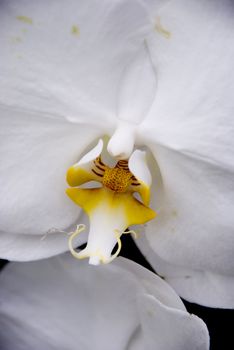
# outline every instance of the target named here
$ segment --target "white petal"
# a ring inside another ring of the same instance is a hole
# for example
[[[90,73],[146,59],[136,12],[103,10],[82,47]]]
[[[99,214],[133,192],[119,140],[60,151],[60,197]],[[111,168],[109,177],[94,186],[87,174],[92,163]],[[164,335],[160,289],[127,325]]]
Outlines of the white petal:
[[[158,84],[157,94],[151,110],[147,118],[142,125],[141,132],[146,143],[152,141],[159,143],[171,148],[205,158],[233,169],[234,123],[233,113],[234,109],[234,102],[231,94],[234,89],[234,77],[233,68],[234,53],[233,38],[234,34],[233,9],[233,4],[227,0],[221,2],[217,0],[211,1],[178,0],[167,3],[158,14],[161,25],[171,32],[170,39],[166,38],[156,30],[151,36],[148,43],[152,60],[156,68]]]
[[[191,267],[200,270],[207,269],[221,274],[224,273],[232,275],[234,268],[234,262],[232,258],[234,246],[234,238],[232,230],[234,226],[234,218],[232,214],[234,209],[233,196],[234,198],[233,175],[231,172],[226,172],[214,164],[209,163],[200,159],[195,160],[182,154],[158,147],[157,150],[157,158],[163,180],[164,197],[161,204],[157,219],[153,222],[148,224],[148,228],[152,233],[149,238],[152,242],[153,246],[164,259],[182,266]]]
[[[134,0],[111,2],[107,0],[102,1],[70,0],[63,2],[49,1],[10,0],[1,4],[0,19],[1,25],[1,32],[0,43],[3,54],[2,55],[0,73],[0,102],[9,105],[19,106],[38,111],[43,111],[65,115],[71,119],[78,120],[89,119],[91,123],[97,119],[104,123],[107,118],[116,114],[116,99],[119,81],[124,68],[135,54],[143,40],[148,27],[148,18],[144,6]]]
[[[150,172],[146,162],[146,156],[144,151],[136,150],[135,150],[131,156],[129,160],[129,168],[133,175],[138,179],[142,181],[148,186],[150,186],[152,180]]]
[[[23,112],[15,112],[14,110],[1,108],[0,128],[1,158],[0,176],[1,180],[1,198],[0,213],[1,231],[24,234],[31,233],[44,235],[49,229],[55,227],[61,230],[67,228],[78,219],[80,210],[73,205],[65,193],[66,185],[66,172],[69,166],[75,163],[89,144],[100,135],[101,131],[84,124],[74,124],[35,114],[30,114]]]
[[[156,92],[156,78],[146,45],[143,45],[140,49],[134,58],[125,69],[120,84],[119,92],[118,111],[118,117],[122,120],[136,124],[140,123],[147,115],[155,98]]]
[[[159,257],[149,245],[142,234],[142,237],[136,241],[137,245],[158,274],[164,278],[177,292],[183,299],[202,305],[210,307],[225,308],[234,308],[234,277],[229,275],[221,275],[207,271],[198,270],[194,270],[171,263],[168,262]]]
[[[183,311],[170,308],[162,304],[156,299],[149,295],[145,295],[138,298],[140,314],[145,340],[145,349],[150,350],[169,350],[209,350],[209,335],[205,324],[202,320],[195,316]]]
[[[18,349],[54,349],[58,348],[71,349],[100,349],[104,350],[139,349],[139,344],[143,344],[142,349],[150,350],[145,341],[152,328],[159,328],[159,332],[155,331],[154,344],[168,343],[167,336],[161,330],[158,320],[153,318],[151,325],[144,314],[148,295],[155,299],[151,312],[159,311],[164,319],[173,314],[173,320],[178,328],[184,325],[183,318],[190,317],[187,313],[176,308],[172,309],[157,302],[154,295],[159,287],[160,293],[165,289],[169,299],[171,289],[172,300],[176,298],[174,291],[155,275],[145,269],[141,268],[140,277],[137,273],[132,273],[131,265],[135,265],[133,270],[137,271],[137,265],[124,259],[119,259],[112,264],[100,267],[89,266],[86,262],[79,263],[68,254],[62,256],[38,262],[17,264],[13,263],[7,266],[0,275],[1,288],[0,293],[1,308],[0,327],[1,344],[4,345],[4,350],[15,348],[17,343]],[[200,321],[195,326],[193,321],[186,325],[186,335],[181,327],[181,338],[187,340],[192,345],[197,344],[197,334],[204,336],[204,325]],[[153,275],[155,288],[152,296],[149,287],[146,294],[146,290],[142,284],[149,279],[153,283]],[[171,331],[171,336],[178,340],[178,333]]]
[[[234,225],[233,210],[234,186],[232,173],[221,169],[219,166],[202,160],[197,160],[167,149],[157,147],[157,158],[163,180],[164,196],[156,219],[148,224],[146,228],[146,234],[152,248],[161,258],[175,266],[174,277],[177,273],[176,266],[204,273],[206,271],[212,274],[225,275],[233,279],[234,263],[233,259],[234,243],[233,229]],[[229,279],[224,278],[222,288],[226,289],[226,294],[230,296],[234,294],[234,285],[230,290],[230,284],[225,282]],[[227,304],[221,293],[218,304]],[[216,300],[216,291],[213,289],[214,296]],[[209,278],[206,283],[213,283]],[[204,298],[208,299],[204,290]],[[196,289],[193,294],[196,299]],[[157,198],[153,198],[156,203]],[[210,303],[214,302],[210,298]]]
[[[234,132],[233,117],[234,105],[232,95],[234,88],[233,70],[234,48],[232,44],[234,35],[233,6],[230,1],[207,1],[201,2],[188,0],[168,2],[158,14],[158,19],[164,29],[170,32],[170,37],[166,38],[160,31],[151,36],[148,43],[152,59],[157,71],[158,87],[156,99],[147,119],[141,126],[142,139],[152,150],[160,168],[164,187],[164,195],[157,218],[153,223],[148,223],[147,236],[153,249],[165,261],[174,266],[173,277],[177,277],[178,270],[185,268],[192,272],[191,276],[207,276],[207,288],[200,288],[201,277],[195,278],[190,299],[200,303],[204,301],[210,305],[230,305],[233,301],[233,280],[234,262],[233,257],[234,245],[233,226],[234,171],[233,152]],[[180,286],[176,285],[177,291],[183,295],[188,296],[187,289],[188,281],[180,280]],[[221,293],[211,289],[213,278],[208,277],[216,275],[224,277],[213,279],[220,284]]]
[[[142,266],[137,264],[130,260],[121,258],[117,258],[113,263],[130,272],[139,280],[141,284],[144,288],[146,293],[151,295],[155,298],[161,303],[169,307],[184,311],[186,310],[184,304],[173,289],[161,278],[150,271],[146,269]]]
[[[202,305],[212,307],[222,308],[229,309],[227,308],[234,309],[234,277],[226,275],[220,275],[207,271],[198,272],[189,269],[185,275],[184,270],[181,274],[179,270],[175,272],[172,265],[172,273],[167,276],[165,274],[165,280],[179,293],[181,297],[191,302],[195,302]]]

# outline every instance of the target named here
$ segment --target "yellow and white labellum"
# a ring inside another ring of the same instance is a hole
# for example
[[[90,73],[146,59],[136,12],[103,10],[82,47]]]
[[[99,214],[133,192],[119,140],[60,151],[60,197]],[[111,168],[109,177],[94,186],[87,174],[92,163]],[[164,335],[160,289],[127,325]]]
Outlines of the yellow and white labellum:
[[[69,197],[86,212],[89,217],[90,223],[90,228],[88,240],[86,248],[79,253],[74,250],[71,243],[73,236],[71,236],[70,245],[70,249],[75,257],[80,259],[89,257],[90,264],[108,263],[118,254],[121,247],[120,235],[130,226],[137,224],[143,224],[155,217],[155,212],[148,207],[151,177],[145,162],[144,152],[136,150],[130,158],[131,164],[135,163],[137,166],[131,165],[132,173],[129,169],[127,160],[120,160],[116,163],[115,167],[111,168],[103,163],[100,157],[101,148],[100,143],[78,163],[73,166],[68,170],[67,179],[70,186],[73,186],[66,191]],[[93,180],[97,181],[102,184],[102,188],[77,188],[79,185]],[[142,202],[136,199],[132,194],[137,191],[142,197]],[[116,243],[118,243],[118,248],[116,253],[112,257],[111,253]],[[87,164],[82,160],[87,159]]]

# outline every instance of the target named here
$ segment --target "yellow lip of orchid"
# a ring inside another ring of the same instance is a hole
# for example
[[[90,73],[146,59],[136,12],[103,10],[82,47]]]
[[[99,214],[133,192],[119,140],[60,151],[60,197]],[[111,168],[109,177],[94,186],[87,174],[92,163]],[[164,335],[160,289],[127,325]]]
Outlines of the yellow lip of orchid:
[[[70,249],[73,255],[79,259],[89,257],[90,264],[108,263],[118,254],[110,255],[117,241],[118,243],[117,254],[121,247],[120,235],[130,226],[136,224],[143,224],[155,217],[156,213],[148,207],[150,192],[151,177],[145,161],[145,152],[135,150],[129,160],[119,160],[113,168],[103,163],[100,156],[103,148],[103,143],[100,139],[98,144],[77,163],[68,169],[67,176],[67,182],[71,187],[66,190],[67,195],[89,215],[90,224],[90,228],[88,240],[86,248],[78,253],[72,248],[72,240],[81,230],[79,229],[70,237],[69,244]],[[80,188],[76,187],[91,181],[96,181],[102,184],[102,188]],[[142,199],[142,203],[132,195],[134,192],[138,192]]]

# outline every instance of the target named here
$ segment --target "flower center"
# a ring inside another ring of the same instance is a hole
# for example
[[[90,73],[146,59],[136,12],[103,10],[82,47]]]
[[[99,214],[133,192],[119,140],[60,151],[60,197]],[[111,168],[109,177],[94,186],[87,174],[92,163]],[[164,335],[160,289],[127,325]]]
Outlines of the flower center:
[[[113,260],[118,254],[121,248],[121,242],[120,238],[126,229],[132,225],[143,224],[154,218],[156,214],[149,206],[151,177],[143,159],[145,153],[138,150],[134,151],[129,160],[123,159],[119,160],[113,168],[102,162],[101,154],[103,142],[99,140],[99,143],[77,163],[68,169],[67,176],[67,181],[70,186],[66,191],[69,197],[86,212],[90,221],[90,227],[87,245],[82,251],[78,252],[73,248],[73,239],[84,229],[83,225],[78,225],[77,230],[73,232],[69,239],[69,248],[75,258],[81,259],[88,257],[91,264],[107,263]],[[78,187],[91,181],[99,182],[102,187]],[[117,241],[119,247],[113,256],[112,251]],[[139,193],[141,200],[136,199],[134,195],[135,192]]]
[[[119,161],[114,168],[111,168],[107,167],[104,174],[103,179],[103,185],[108,188],[115,192],[121,193],[126,192],[127,189],[131,182],[133,176],[131,172],[130,172],[128,168],[127,161]]]

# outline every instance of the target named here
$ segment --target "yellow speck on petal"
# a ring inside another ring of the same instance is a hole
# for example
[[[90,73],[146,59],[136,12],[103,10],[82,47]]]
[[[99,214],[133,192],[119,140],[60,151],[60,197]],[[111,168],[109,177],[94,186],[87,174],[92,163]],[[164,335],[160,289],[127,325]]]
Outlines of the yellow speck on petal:
[[[74,25],[71,27],[71,33],[75,36],[79,37],[80,35],[80,30],[78,26]]]
[[[161,23],[160,17],[157,17],[156,20],[155,27],[154,27],[156,31],[167,39],[170,39],[171,35],[171,32],[164,28]]]
[[[147,313],[151,318],[154,314],[152,310],[148,310]]]
[[[32,26],[33,22],[32,18],[31,18],[27,16],[19,15],[20,16],[16,16],[16,19],[27,24],[31,24]]]
[[[22,42],[22,38],[18,36],[14,36],[16,37],[12,37],[11,40],[12,43],[18,43]]]

